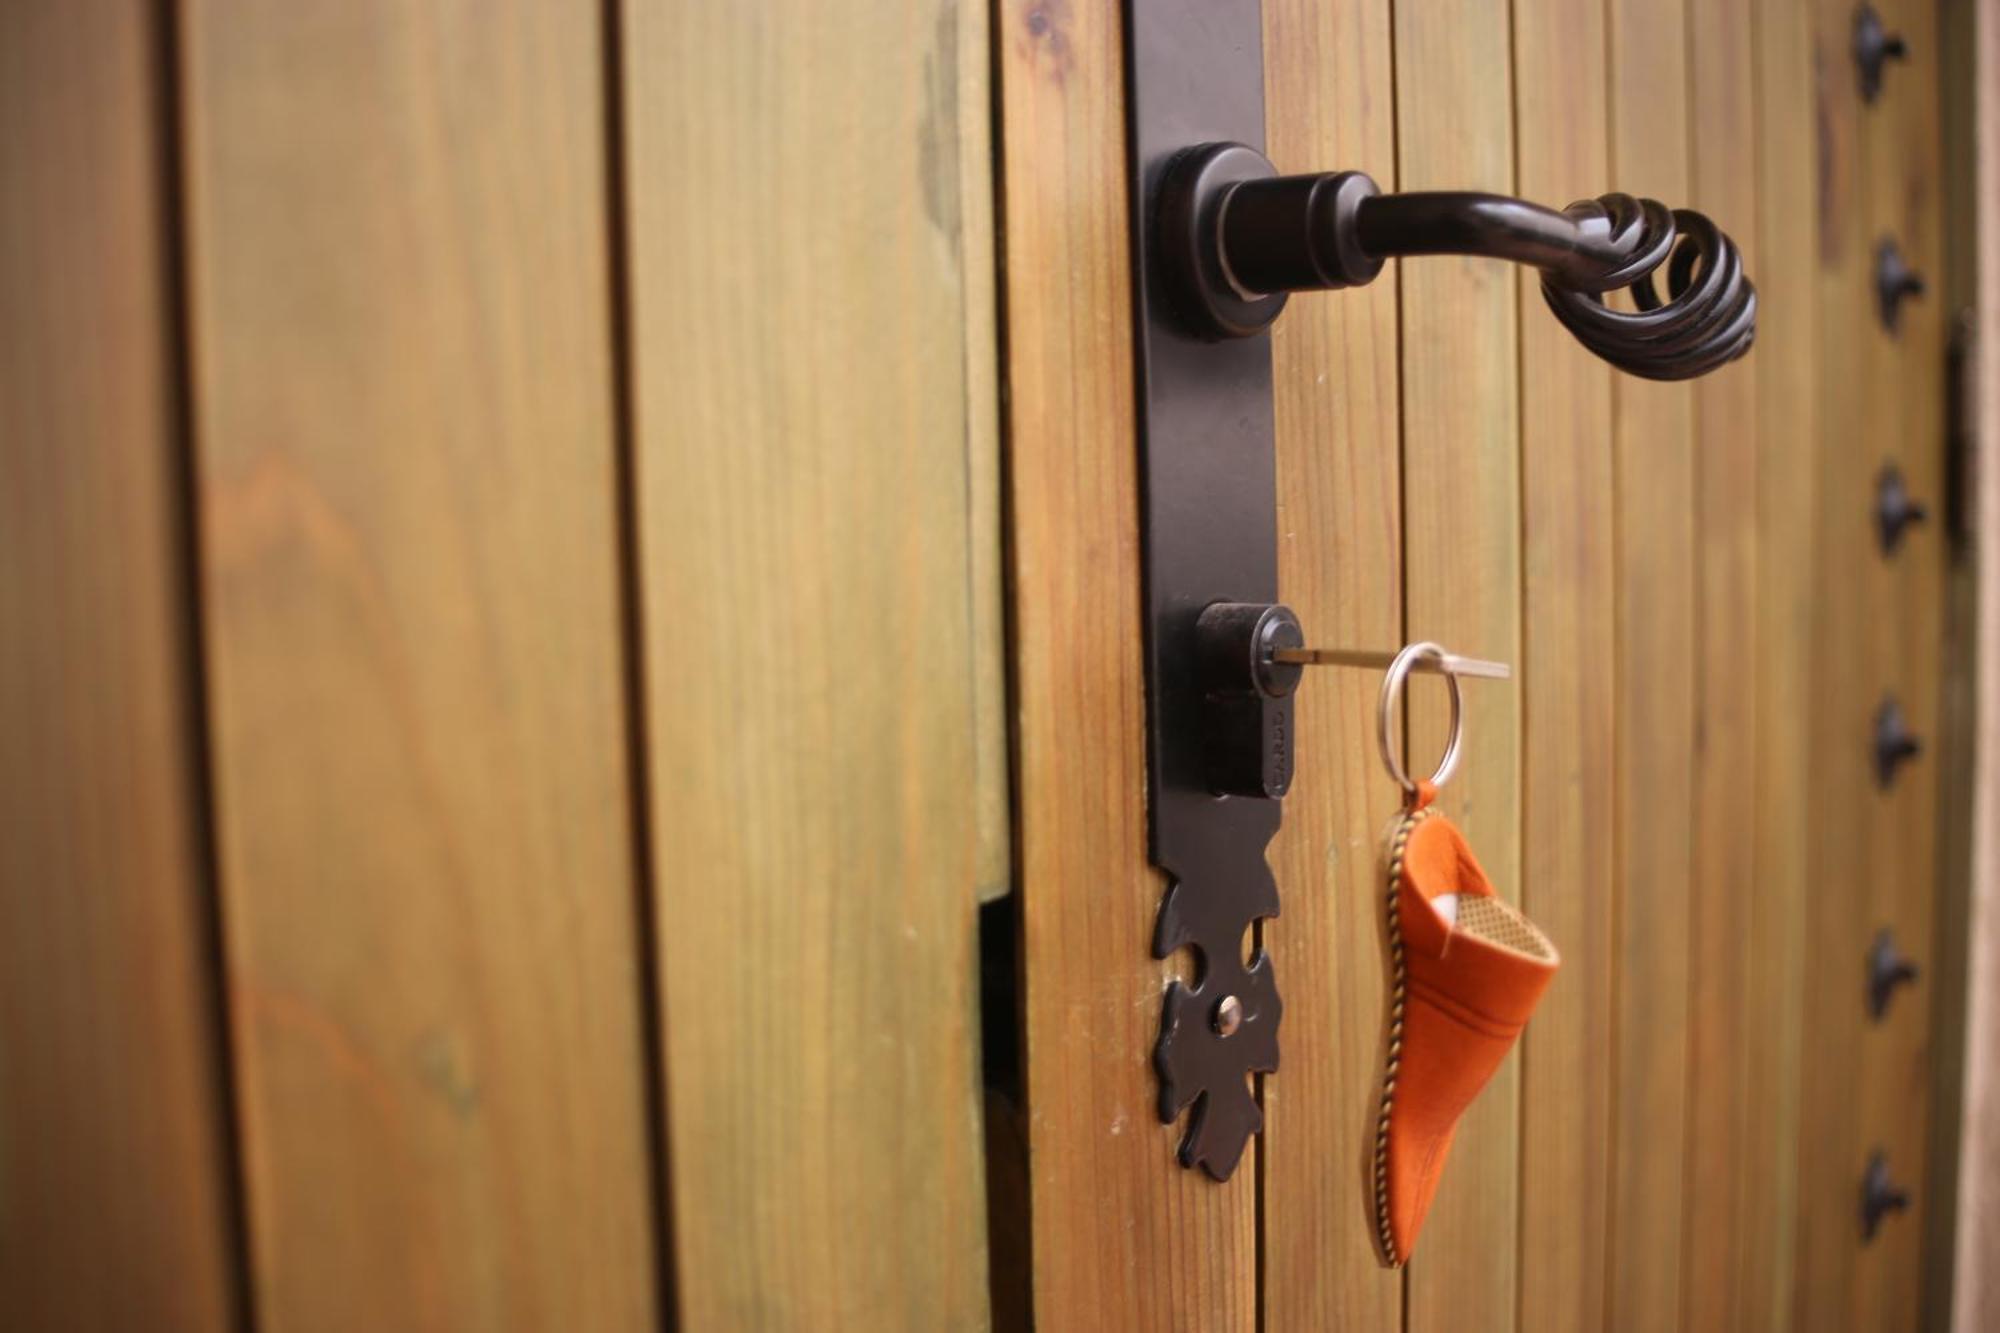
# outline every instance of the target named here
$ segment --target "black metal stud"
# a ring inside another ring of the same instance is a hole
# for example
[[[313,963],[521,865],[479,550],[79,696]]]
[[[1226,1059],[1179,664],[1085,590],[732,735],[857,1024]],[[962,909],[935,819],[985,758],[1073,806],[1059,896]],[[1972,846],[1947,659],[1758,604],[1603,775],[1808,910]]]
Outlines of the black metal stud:
[[[1884,1217],[1891,1213],[1902,1213],[1909,1208],[1911,1201],[1908,1192],[1894,1184],[1890,1178],[1885,1156],[1879,1149],[1871,1154],[1863,1179],[1861,1193],[1861,1218],[1864,1243],[1872,1241]]]
[[[1928,506],[1912,498],[1900,469],[1894,463],[1886,463],[1877,476],[1875,515],[1880,549],[1885,556],[1893,554],[1900,546],[1905,530],[1912,525],[1928,523],[1930,516]]]
[[[1915,982],[1920,974],[1916,964],[1899,953],[1890,930],[1885,927],[1876,934],[1868,955],[1868,1004],[1871,1018],[1879,1022],[1885,1015],[1894,991],[1899,986]]]
[[[1876,282],[1879,318],[1885,330],[1894,333],[1899,325],[1901,304],[1905,299],[1922,295],[1926,289],[1925,279],[1909,266],[1893,237],[1884,237],[1878,244],[1876,254]]]
[[[1872,103],[1879,95],[1886,63],[1891,60],[1904,61],[1908,56],[1908,45],[1900,35],[1887,32],[1879,14],[1872,5],[1864,3],[1856,11],[1853,28],[1853,55],[1857,69],[1860,91],[1864,101]]]
[[[1899,704],[1893,696],[1885,695],[1876,713],[1874,723],[1874,764],[1878,785],[1885,789],[1891,786],[1899,767],[1922,753],[1923,743],[1910,732]]]

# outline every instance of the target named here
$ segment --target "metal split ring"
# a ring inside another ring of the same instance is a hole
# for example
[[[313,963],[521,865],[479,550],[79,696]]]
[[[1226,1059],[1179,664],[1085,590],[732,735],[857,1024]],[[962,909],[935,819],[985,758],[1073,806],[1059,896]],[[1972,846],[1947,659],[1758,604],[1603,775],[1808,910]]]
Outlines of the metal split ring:
[[[1463,714],[1461,686],[1458,674],[1450,668],[1450,655],[1437,643],[1425,641],[1409,644],[1397,654],[1386,669],[1378,702],[1378,740],[1381,756],[1390,775],[1410,799],[1416,797],[1418,786],[1405,769],[1392,733],[1398,702],[1406,679],[1420,661],[1429,660],[1445,678],[1449,701],[1448,737],[1445,751],[1429,780],[1433,787],[1442,787],[1454,773],[1460,759],[1463,734]]]

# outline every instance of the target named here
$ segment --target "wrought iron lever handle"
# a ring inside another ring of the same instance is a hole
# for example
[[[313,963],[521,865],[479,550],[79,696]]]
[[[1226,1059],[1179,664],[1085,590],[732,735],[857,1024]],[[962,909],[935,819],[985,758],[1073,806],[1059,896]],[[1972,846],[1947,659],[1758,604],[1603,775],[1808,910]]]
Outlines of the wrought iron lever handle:
[[[1354,171],[1280,178],[1260,153],[1239,144],[1210,144],[1186,153],[1168,170],[1160,185],[1157,214],[1168,295],[1207,337],[1247,336],[1274,321],[1289,292],[1360,286],[1376,278],[1388,258],[1456,253],[1505,259],[1540,269],[1544,296],[1557,318],[1593,352],[1629,374],[1676,381],[1703,375],[1745,354],[1755,337],[1756,295],[1734,243],[1704,215],[1623,194],[1610,194],[1557,211],[1507,196],[1460,192],[1384,195],[1368,176]],[[1637,310],[1614,310],[1603,297],[1629,287]],[[1654,282],[1664,267],[1665,296]]]

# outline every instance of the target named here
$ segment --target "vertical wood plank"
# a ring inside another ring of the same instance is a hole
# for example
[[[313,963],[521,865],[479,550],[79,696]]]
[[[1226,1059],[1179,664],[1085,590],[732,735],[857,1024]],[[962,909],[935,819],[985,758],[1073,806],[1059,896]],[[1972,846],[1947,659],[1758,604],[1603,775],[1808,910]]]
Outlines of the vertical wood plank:
[[[1604,1321],[1609,1203],[1614,856],[1615,505],[1612,439],[1612,373],[1547,314],[1533,270],[1519,274],[1521,307],[1523,619],[1522,905],[1564,954],[1562,970],[1534,1017],[1523,1041],[1519,1262],[1522,1330],[1597,1330]],[[1603,192],[1610,175],[1605,72],[1605,8],[1602,0],[1517,0],[1513,13],[1518,187],[1524,197],[1555,206]]]
[[[1817,351],[1817,210],[1807,203],[1815,198],[1813,43],[1811,14],[1804,0],[1761,0],[1754,12],[1756,108],[1756,266],[1752,271],[1760,296],[1758,344],[1749,363],[1756,375],[1758,635],[1750,669],[1754,691],[1756,808],[1753,891],[1742,905],[1753,966],[1747,970],[1741,1024],[1746,1081],[1737,1207],[1741,1254],[1734,1327],[1789,1330],[1798,1206],[1800,1071],[1806,1036],[1803,996],[1813,821],[1810,817],[1812,704],[1819,663],[1814,651],[1820,436]]]
[[[1697,636],[1692,879],[1689,885],[1690,943],[1685,1198],[1683,1206],[1683,1319],[1688,1328],[1726,1328],[1737,1315],[1744,1245],[1741,1182],[1747,1163],[1747,1082],[1756,1034],[1766,1021],[1745,1007],[1754,935],[1744,928],[1744,906],[1760,891],[1755,876],[1756,822],[1762,809],[1756,770],[1757,694],[1745,666],[1762,652],[1764,633],[1759,595],[1758,496],[1766,479],[1760,467],[1756,367],[1739,361],[1694,384]],[[1738,0],[1688,0],[1691,163],[1690,206],[1722,221],[1754,281],[1763,253],[1757,232],[1752,10]]]
[[[1429,257],[1401,264],[1406,633],[1409,638],[1436,640],[1459,652],[1508,661],[1519,660],[1521,575],[1516,273],[1509,265],[1487,261]],[[1512,102],[1507,9],[1477,0],[1403,0],[1394,15],[1399,188],[1514,191]],[[1519,1061],[1509,1059],[1464,1118],[1407,1278],[1407,1328],[1413,1332],[1511,1323],[1517,1307]],[[1460,775],[1441,797],[1441,806],[1461,824],[1495,883],[1512,898],[1520,887],[1520,693],[1517,681],[1482,683],[1466,692],[1466,759]],[[1442,689],[1417,689],[1409,728],[1413,766],[1431,764],[1445,743]]]
[[[1857,1199],[1867,1151],[1860,1112],[1866,951],[1871,931],[1867,884],[1875,792],[1869,768],[1872,715],[1884,686],[1870,628],[1877,617],[1873,539],[1868,527],[1875,461],[1863,460],[1877,322],[1871,272],[1876,220],[1867,209],[1860,105],[1850,53],[1852,5],[1820,0],[1813,9],[1817,301],[1819,537],[1815,576],[1812,766],[1807,801],[1812,830],[1803,1007],[1812,1028],[1802,1061],[1793,1327],[1815,1333],[1853,1328],[1853,1278],[1861,1257]]]
[[[21,1329],[222,1329],[233,1323],[237,1279],[210,953],[185,544],[163,140],[162,36],[150,5],[52,0],[0,9],[0,478],[0,1104],[0,1323]]]
[[[1981,482],[1969,465],[1983,387],[1977,340],[1981,272],[1980,153],[1991,133],[1980,122],[1981,0],[1965,0],[1938,7],[1936,27],[1939,123],[1938,203],[1942,236],[1940,281],[1936,285],[1958,369],[1945,380],[1945,513],[1949,558],[1944,577],[1941,691],[1937,726],[1938,856],[1929,961],[1931,1081],[1923,1205],[1920,1328],[1949,1329],[1958,1276],[1960,1225],[1979,1225],[1961,1212],[1960,1189],[1968,1127],[1965,1097],[1975,1045],[1970,1023],[1981,981],[1971,973],[1981,919],[1974,865],[1980,804],[1978,774],[1984,743],[1979,733],[1987,707],[1980,695],[1980,543],[1970,537],[1977,522]],[[1976,1313],[1964,1327],[1981,1326]]]
[[[1878,550],[1871,520],[1878,467],[1901,450],[1893,432],[1900,427],[1905,390],[1897,379],[1897,347],[1924,313],[1910,300],[1893,335],[1874,320],[1858,329],[1859,399],[1831,469],[1859,488],[1858,503],[1829,519],[1828,546],[1854,548],[1856,578],[1845,590],[1862,612],[1846,647],[1858,667],[1861,690],[1849,726],[1866,717],[1871,730],[1875,707],[1891,696],[1900,704],[1913,735],[1920,735],[1922,704],[1907,688],[1896,630],[1909,589]],[[1847,1170],[1856,1178],[1871,1153],[1882,1152],[1895,1180],[1922,1207],[1921,1162],[1911,1159],[1908,1142],[1897,1131],[1899,1103],[1919,1089],[1906,1087],[1894,1060],[1910,1006],[1877,1022],[1864,1011],[1850,1055],[1856,1133]],[[1869,790],[1875,784],[1850,773],[1846,781],[1863,790],[1857,810],[1863,843],[1846,959],[1864,959],[1874,932],[1889,926],[1906,952],[1912,947],[1906,930],[1897,929],[1895,899],[1908,890],[1901,861],[1917,849],[1897,845],[1899,792],[1907,791],[1934,762],[1927,753],[1905,766],[1889,790]],[[1920,262],[1902,225],[1896,121],[1901,120],[1900,101],[1885,81],[1883,97],[1858,109],[1855,126],[1856,206],[1852,222],[1868,256],[1866,290],[1873,295],[1875,243],[1892,238],[1912,264]],[[1857,1331],[1881,1327],[1902,1260],[1903,1240],[1913,1229],[1900,1216],[1886,1218],[1873,1239],[1864,1238],[1853,1264],[1843,1272],[1847,1326]],[[1900,20],[1892,6],[1884,21]],[[1917,945],[1923,963],[1930,953]]]
[[[1616,786],[1617,881],[1613,1061],[1615,1078],[1607,1328],[1638,1330],[1680,1328],[1689,926],[1695,737],[1695,481],[1691,389],[1620,376],[1613,388],[1617,523]],[[1680,0],[1611,0],[1609,42],[1613,188],[1674,203],[1689,196],[1685,9]]]
[[[1375,702],[1380,680],[1365,671],[1318,671],[1298,695],[1296,725],[1302,762],[1269,856],[1284,894],[1284,914],[1264,930],[1286,1002],[1283,1072],[1264,1081],[1263,1302],[1267,1329],[1394,1328],[1400,1323],[1402,1283],[1376,1260],[1370,1172],[1386,997],[1378,887],[1382,826],[1401,798],[1374,753]],[[1361,290],[1295,300],[1273,330],[1281,589],[1316,643],[1391,648],[1402,640],[1402,600],[1397,315],[1395,283],[1385,280]],[[1265,0],[1267,147],[1282,171],[1364,167],[1394,190],[1395,138],[1390,8],[1385,0],[1331,6],[1318,0]]]
[[[1224,1186],[1174,1164],[1177,1128],[1157,1123],[1151,1059],[1164,980],[1179,963],[1155,964],[1149,950],[1162,884],[1145,859],[1144,694],[1120,5],[1111,0],[1001,0],[995,27],[1001,88],[1017,758],[1035,1311],[1041,1328],[1248,1329],[1256,1317],[1256,1147]]]
[[[996,0],[952,0],[956,66],[953,72],[960,252],[968,515],[967,528],[978,843],[974,879],[981,901],[993,901],[1011,892],[1014,827],[1011,776],[1006,595],[1006,539],[1004,518],[995,182],[999,172],[992,37]],[[934,68],[929,75],[935,87],[939,76]]]
[[[1885,21],[1905,36],[1910,54],[1864,117],[1867,207],[1873,238],[1892,235],[1913,267],[1930,280],[1926,296],[1905,303],[1895,333],[1872,329],[1867,428],[1853,457],[1873,494],[1875,473],[1887,461],[1900,467],[1914,495],[1929,502],[1935,520],[1908,533],[1897,553],[1884,558],[1867,535],[1878,615],[1868,625],[1881,675],[1876,688],[1894,692],[1927,750],[1873,800],[1865,929],[1887,928],[1922,969],[1919,984],[1894,997],[1881,1020],[1867,1024],[1861,1051],[1865,1148],[1883,1150],[1895,1177],[1912,1194],[1912,1209],[1887,1220],[1854,1271],[1853,1321],[1856,1328],[1912,1327],[1919,1319],[1924,1209],[1929,1205],[1928,1102],[1932,1087],[1929,1039],[1937,982],[1932,937],[1937,868],[1942,616],[1945,567],[1942,397],[1946,306],[1940,295],[1942,272],[1937,5],[1896,0],[1883,6]]]
[[[973,470],[993,464],[990,161],[984,158],[986,13],[958,0],[910,0],[851,13],[803,3],[775,7],[625,5],[624,77],[634,312],[634,373],[649,742],[678,1295],[685,1328],[977,1328],[988,1313],[977,1045],[976,895],[982,827],[974,585],[997,566],[997,529],[970,502],[997,484]]]
[[[1954,1194],[1958,1211],[1951,1307],[1959,1329],[1985,1328],[2000,1322],[2000,1276],[1990,1258],[2000,1250],[2000,541],[2000,469],[1987,466],[1977,472],[1977,494],[1966,496],[1980,538],[1973,560],[1977,582],[1977,662],[1972,871],[1968,907],[1966,1038],[1961,1164]],[[1972,187],[1977,209],[1976,319],[1983,333],[1974,347],[1972,373],[1979,385],[1973,427],[1981,441],[2000,439],[2000,345],[1992,331],[2000,328],[2000,3],[1979,0],[1971,24],[1976,49],[1964,58],[1974,73],[1971,94],[1976,140]]]
[[[656,1317],[620,628],[600,22],[592,11],[524,2],[298,5],[282,0],[192,0],[183,9],[200,505],[231,995],[241,1071],[260,1327],[275,1330],[411,1327],[642,1329]]]

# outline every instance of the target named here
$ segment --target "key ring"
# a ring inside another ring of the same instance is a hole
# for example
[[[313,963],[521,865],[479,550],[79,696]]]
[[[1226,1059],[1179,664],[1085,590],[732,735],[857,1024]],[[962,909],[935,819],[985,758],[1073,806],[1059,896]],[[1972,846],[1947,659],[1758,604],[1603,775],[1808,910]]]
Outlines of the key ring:
[[[1449,780],[1459,761],[1463,736],[1461,687],[1458,675],[1446,666],[1448,655],[1440,645],[1426,641],[1409,644],[1397,654],[1386,670],[1378,702],[1378,740],[1381,756],[1390,775],[1398,784],[1409,801],[1416,798],[1419,788],[1405,769],[1392,738],[1392,721],[1405,680],[1419,661],[1428,660],[1436,665],[1445,677],[1449,699],[1448,741],[1443,755],[1428,782],[1433,788],[1441,787]]]

